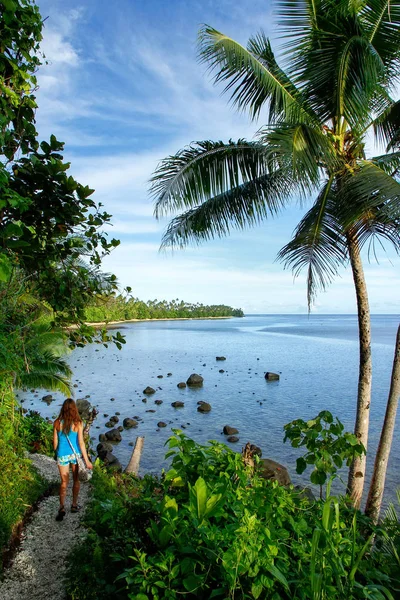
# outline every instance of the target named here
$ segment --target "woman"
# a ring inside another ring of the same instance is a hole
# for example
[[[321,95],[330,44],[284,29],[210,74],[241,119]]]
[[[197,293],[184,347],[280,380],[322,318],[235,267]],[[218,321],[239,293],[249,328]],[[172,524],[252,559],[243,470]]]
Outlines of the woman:
[[[53,432],[53,443],[61,479],[60,490],[60,507],[55,520],[62,521],[66,513],[65,508],[65,502],[66,492],[69,480],[69,464],[72,468],[73,480],[73,495],[71,509],[72,514],[78,512],[79,508],[77,503],[80,486],[80,483],[78,478],[79,470],[75,454],[82,455],[88,469],[92,469],[93,466],[88,457],[83,437],[83,424],[78,411],[76,404],[73,399],[69,398],[64,401],[58,418],[54,421]]]

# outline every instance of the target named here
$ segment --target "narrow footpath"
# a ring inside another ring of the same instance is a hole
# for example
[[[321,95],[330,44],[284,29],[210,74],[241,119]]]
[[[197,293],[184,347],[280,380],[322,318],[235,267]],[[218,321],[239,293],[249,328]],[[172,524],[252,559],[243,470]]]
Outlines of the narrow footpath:
[[[82,484],[78,500],[81,510],[74,515],[69,512],[72,496],[72,473],[67,494],[66,505],[67,513],[62,522],[56,522],[55,517],[59,507],[59,496],[50,496],[42,500],[23,532],[21,543],[10,567],[6,570],[4,579],[0,584],[0,600],[65,600],[64,581],[66,569],[66,558],[73,547],[85,537],[86,532],[81,522],[89,497],[89,484]],[[59,481],[57,465],[52,458],[41,455],[30,455],[35,467],[39,472],[50,484]]]

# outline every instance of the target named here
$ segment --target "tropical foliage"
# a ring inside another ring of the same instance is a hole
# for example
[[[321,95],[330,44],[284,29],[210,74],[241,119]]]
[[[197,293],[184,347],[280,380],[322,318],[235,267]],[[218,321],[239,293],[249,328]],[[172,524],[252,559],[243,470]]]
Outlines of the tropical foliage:
[[[107,295],[99,296],[85,309],[85,317],[88,322],[101,322],[117,320],[142,319],[181,318],[222,317],[232,316],[237,317],[243,317],[244,314],[242,310],[223,305],[203,305],[199,303],[194,304],[182,301],[178,299],[170,301],[161,301],[156,299],[151,301],[145,302],[133,297],[120,294],[122,295]]]
[[[360,365],[355,436],[367,448],[369,410],[371,398],[371,351],[369,305],[361,257],[361,250],[367,246],[374,251],[376,239],[400,249],[400,185],[398,181],[400,162],[400,110],[394,96],[400,70],[400,4],[382,0],[345,1],[341,0],[278,0],[275,13],[283,44],[280,52],[281,66],[277,61],[270,42],[262,32],[250,38],[247,48],[206,24],[199,33],[199,57],[214,75],[214,82],[223,84],[234,107],[266,122],[259,130],[255,141],[196,142],[159,163],[152,180],[156,216],[178,213],[170,222],[163,239],[163,246],[184,246],[228,234],[232,228],[244,229],[276,214],[291,201],[313,202],[296,229],[293,239],[280,251],[279,258],[298,275],[304,268],[307,272],[307,293],[310,306],[319,287],[324,289],[343,265],[350,262],[356,291],[360,337]],[[364,485],[365,459],[363,454],[353,462],[349,478],[349,488],[355,504],[359,505]],[[384,148],[379,155],[366,156],[366,142],[372,135]]]
[[[168,443],[172,465],[160,481],[147,475],[141,482],[129,476],[110,477],[97,468],[94,480],[94,497],[86,519],[89,534],[83,545],[74,552],[66,582],[71,600],[91,600],[111,597],[134,600],[193,598],[294,600],[393,599],[396,595],[396,581],[390,577],[393,562],[385,552],[372,551],[372,535],[363,533],[369,526],[368,520],[328,492],[325,501],[310,501],[293,488],[286,489],[273,482],[261,479],[245,466],[241,456],[220,443],[211,442],[209,446],[201,446],[176,431]]]

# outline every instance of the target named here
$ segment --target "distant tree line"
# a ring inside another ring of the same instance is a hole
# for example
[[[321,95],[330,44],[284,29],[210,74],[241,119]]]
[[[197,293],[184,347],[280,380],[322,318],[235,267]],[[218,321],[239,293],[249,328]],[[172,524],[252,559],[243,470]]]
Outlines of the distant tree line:
[[[137,298],[127,297],[123,295],[114,295],[100,296],[86,308],[86,319],[88,323],[110,321],[118,321],[134,319],[186,318],[217,317],[244,317],[243,309],[237,309],[224,305],[205,305],[198,303],[190,303],[177,299],[170,301],[156,299],[145,302]]]

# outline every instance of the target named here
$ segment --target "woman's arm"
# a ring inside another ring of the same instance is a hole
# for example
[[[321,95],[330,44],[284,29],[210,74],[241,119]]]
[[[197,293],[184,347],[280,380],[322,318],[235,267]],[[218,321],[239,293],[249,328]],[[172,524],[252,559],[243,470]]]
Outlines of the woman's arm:
[[[57,427],[58,423],[58,420],[55,420],[53,426],[53,445],[54,451],[56,451],[58,446],[58,431]]]
[[[83,424],[81,421],[78,426],[78,441],[81,453],[88,469],[92,469],[93,467],[92,463],[88,457],[84,441],[83,434]]]

